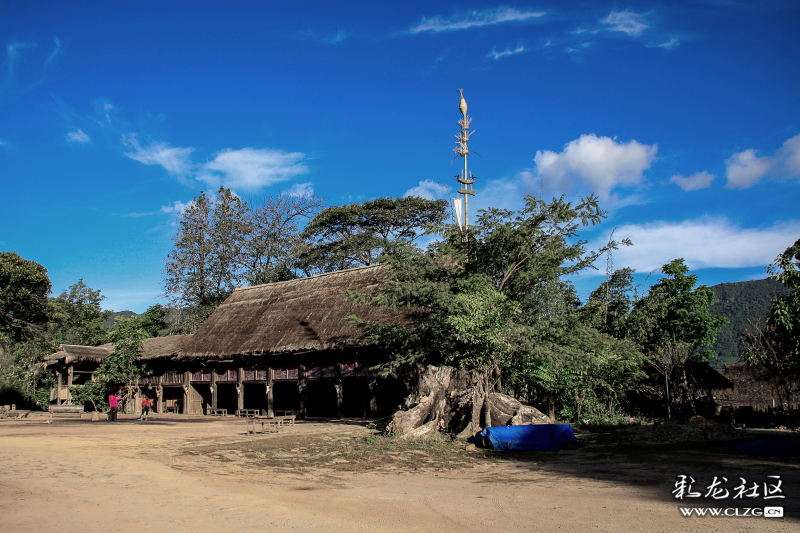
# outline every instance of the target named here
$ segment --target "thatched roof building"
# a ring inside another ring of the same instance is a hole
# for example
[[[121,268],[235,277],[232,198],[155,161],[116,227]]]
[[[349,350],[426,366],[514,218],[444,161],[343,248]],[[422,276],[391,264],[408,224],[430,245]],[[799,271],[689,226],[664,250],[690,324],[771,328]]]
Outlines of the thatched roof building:
[[[112,352],[114,347],[111,342],[103,345],[95,347],[75,345],[60,345],[58,350],[45,358],[47,364],[59,364],[67,365],[80,362],[93,363],[100,363],[108,354]],[[150,360],[173,357],[177,356],[180,352],[181,344],[187,340],[192,335],[176,335],[145,339],[143,347],[140,351],[139,360]]]
[[[287,354],[300,352],[334,350],[369,345],[372,341],[364,338],[360,329],[350,325],[346,318],[352,314],[369,321],[381,323],[410,324],[410,314],[384,307],[364,304],[357,305],[346,299],[345,291],[371,292],[385,276],[385,268],[379,265],[343,270],[316,276],[237,289],[204,323],[196,333],[182,345],[178,359],[216,359],[234,356]]]

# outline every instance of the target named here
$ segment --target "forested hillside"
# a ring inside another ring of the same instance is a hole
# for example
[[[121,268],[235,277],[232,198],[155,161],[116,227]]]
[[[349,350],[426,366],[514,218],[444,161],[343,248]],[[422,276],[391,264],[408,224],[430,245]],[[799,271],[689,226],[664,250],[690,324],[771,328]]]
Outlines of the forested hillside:
[[[786,295],[789,291],[780,283],[771,279],[767,279],[730,283],[724,283],[712,286],[716,299],[709,309],[710,313],[729,318],[729,323],[722,327],[712,348],[719,356],[709,361],[713,367],[721,369],[726,365],[740,360],[740,353],[745,349],[739,339],[740,335],[746,327],[750,327],[750,320],[759,319],[762,327],[773,297],[777,295]]]

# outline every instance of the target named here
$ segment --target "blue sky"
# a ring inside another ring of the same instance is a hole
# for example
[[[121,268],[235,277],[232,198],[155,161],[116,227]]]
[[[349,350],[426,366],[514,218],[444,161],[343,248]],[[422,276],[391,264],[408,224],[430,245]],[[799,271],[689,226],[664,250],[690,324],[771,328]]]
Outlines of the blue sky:
[[[609,220],[582,235],[595,246],[613,236],[631,238],[635,245],[613,255],[614,267],[632,266],[643,276],[674,258],[682,256],[704,284],[764,278],[764,266],[800,236],[800,2],[713,1],[681,2],[580,3],[546,2],[511,4],[448,2],[161,2],[3,2],[0,6],[0,33],[5,47],[0,82],[0,248],[46,266],[56,295],[79,279],[106,295],[105,308],[141,312],[160,299],[163,261],[171,247],[177,213],[201,191],[227,186],[243,197],[283,191],[315,191],[334,205],[385,196],[415,194],[441,198],[456,189],[457,164],[451,165],[458,117],[458,88],[462,87],[473,119],[470,168],[477,177],[475,205],[520,208],[526,194],[578,196],[596,192]],[[597,274],[574,279],[583,298],[603,279],[605,260]]]

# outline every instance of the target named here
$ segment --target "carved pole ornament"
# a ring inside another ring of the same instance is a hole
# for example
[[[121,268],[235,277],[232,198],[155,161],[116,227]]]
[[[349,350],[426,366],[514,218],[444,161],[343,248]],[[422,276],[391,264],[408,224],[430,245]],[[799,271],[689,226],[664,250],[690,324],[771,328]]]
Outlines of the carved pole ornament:
[[[470,137],[475,131],[469,132],[469,127],[472,119],[467,114],[467,104],[463,94],[463,89],[459,88],[460,99],[459,104],[459,110],[463,117],[457,121],[461,129],[461,133],[455,135],[457,139],[455,151],[457,157],[464,157],[464,168],[462,173],[455,176],[462,187],[456,192],[464,197],[453,199],[456,217],[459,227],[462,231],[466,232],[469,223],[468,212],[468,197],[476,195],[472,188],[475,177],[468,172],[467,161],[467,157],[471,151],[468,147],[468,142]],[[462,225],[462,200],[463,202],[463,228]]]

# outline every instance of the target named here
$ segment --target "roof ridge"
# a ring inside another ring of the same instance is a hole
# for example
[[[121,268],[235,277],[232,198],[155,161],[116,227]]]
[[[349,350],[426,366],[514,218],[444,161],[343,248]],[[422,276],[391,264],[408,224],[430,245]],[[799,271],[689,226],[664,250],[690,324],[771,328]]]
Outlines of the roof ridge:
[[[241,291],[269,286],[276,286],[282,284],[288,284],[301,282],[343,273],[376,268],[383,267],[386,265],[378,264],[339,270],[332,272],[328,272],[312,276],[302,277],[290,280],[262,284],[235,288],[233,292]]]

